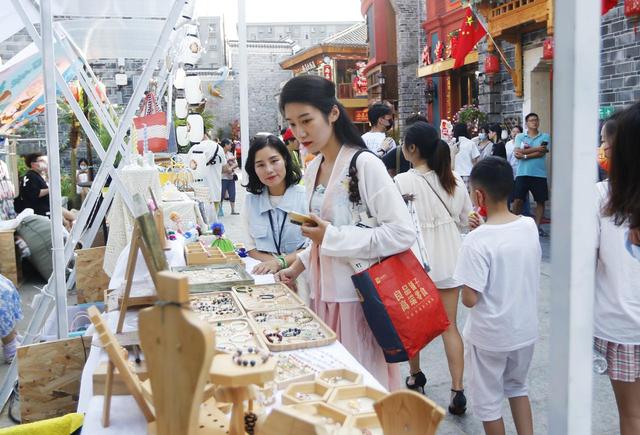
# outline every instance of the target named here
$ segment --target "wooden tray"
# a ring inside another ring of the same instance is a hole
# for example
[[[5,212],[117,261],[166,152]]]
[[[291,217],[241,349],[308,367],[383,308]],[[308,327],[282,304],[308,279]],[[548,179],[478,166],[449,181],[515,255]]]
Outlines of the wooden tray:
[[[264,343],[258,337],[253,325],[245,318],[240,319],[231,319],[212,322],[212,325],[216,333],[216,349],[221,352],[232,353],[239,349],[245,349],[249,347],[257,347],[261,349],[266,350]],[[246,326],[242,329],[239,328],[244,324]],[[246,340],[241,341],[242,337]]]
[[[256,283],[253,278],[245,269],[244,264],[221,264],[217,265],[209,265],[189,266],[173,267],[171,271],[185,275],[189,280],[190,292],[194,293],[203,292],[209,292],[223,290],[230,290],[233,286],[252,285]],[[201,275],[195,278],[194,273]]]
[[[282,403],[286,405],[300,403],[321,402],[325,402],[328,398],[333,389],[316,381],[295,383],[289,385],[282,395]]]
[[[274,283],[272,284],[240,286],[234,286],[232,290],[244,308],[248,311],[262,311],[276,309],[285,309],[306,306],[301,298],[282,283]],[[269,295],[273,295],[273,298],[264,298]]]
[[[355,416],[351,421],[351,425],[355,428],[360,430],[359,434],[360,433],[366,433],[370,435],[385,435],[377,415],[363,415],[359,416]]]
[[[336,341],[336,334],[307,307],[300,307],[282,310],[250,311],[248,315],[254,326],[260,338],[271,351],[275,352],[325,346]],[[271,341],[267,338],[266,333],[279,332],[283,335],[282,340],[275,338]],[[286,331],[295,328],[302,330],[297,336],[286,337]],[[301,318],[301,322],[295,321],[296,317]]]
[[[316,372],[314,368],[290,354],[278,354],[277,358],[276,375],[274,380],[278,390],[282,390],[292,383],[307,381],[313,381],[316,376]]]
[[[340,428],[349,426],[351,418],[349,415],[337,409],[320,402],[321,403],[308,403],[283,406],[285,408],[293,410],[298,414],[303,414],[306,416],[317,425],[324,426],[327,431],[326,433],[335,433],[340,429],[336,427],[339,423]],[[332,424],[324,421],[326,417],[336,422]]]
[[[187,265],[201,265],[242,263],[242,259],[234,252],[224,253],[218,247],[205,246],[199,243],[190,243],[185,245],[184,249],[186,262]]]
[[[191,310],[199,314],[200,318],[210,323],[214,324],[219,321],[244,317],[245,313],[241,305],[232,292],[228,291],[220,291],[216,292],[195,294],[190,297]],[[204,307],[217,308],[219,312],[208,310]],[[214,301],[221,301],[217,306],[213,304]]]
[[[328,399],[327,403],[347,414],[354,415],[358,415],[375,414],[375,410],[372,405],[379,400],[387,396],[387,393],[368,386],[358,385],[360,386],[351,386],[335,388]]]
[[[328,369],[330,370],[325,370],[319,373],[317,379],[320,383],[333,388],[337,387],[358,385],[362,383],[362,374],[346,369]]]

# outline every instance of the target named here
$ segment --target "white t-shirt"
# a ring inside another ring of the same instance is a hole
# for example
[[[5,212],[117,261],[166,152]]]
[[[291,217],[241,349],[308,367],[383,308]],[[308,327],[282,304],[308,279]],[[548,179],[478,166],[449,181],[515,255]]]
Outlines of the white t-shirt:
[[[368,149],[373,152],[377,155],[383,155],[395,148],[396,144],[393,138],[389,137],[388,138],[384,132],[374,132],[370,131],[362,135],[362,140],[363,139]],[[385,138],[387,140],[385,143]]]
[[[473,159],[479,157],[480,153],[475,143],[471,140],[462,136],[459,139],[458,152],[455,157],[455,171],[461,176],[468,177],[470,174],[473,167]]]
[[[534,343],[538,336],[537,301],[540,278],[541,250],[537,227],[533,219],[525,216],[507,224],[495,225],[484,224],[467,235],[463,242],[454,276],[456,280],[480,293],[478,303],[470,310],[463,332],[465,339],[475,346],[488,351],[505,352],[519,349]]]
[[[628,225],[616,226],[612,217],[603,216],[601,210],[607,198],[609,186],[607,181],[596,184],[598,195],[597,238],[598,250],[594,307],[594,335],[599,338],[621,344],[627,344],[640,345],[640,262],[633,258],[625,248],[625,235]]]
[[[514,179],[515,179],[519,162],[519,160],[515,157],[514,153],[515,145],[515,139],[514,141],[513,139],[508,141],[505,145],[507,160],[510,164],[512,166]]]
[[[222,146],[210,140],[206,140],[194,145],[190,148],[188,155],[188,164],[194,176],[194,184],[199,185],[206,185],[209,189],[209,193],[211,202],[219,202],[221,198],[221,189],[222,167],[227,163],[224,150]],[[215,158],[211,165],[207,164],[215,154]]]

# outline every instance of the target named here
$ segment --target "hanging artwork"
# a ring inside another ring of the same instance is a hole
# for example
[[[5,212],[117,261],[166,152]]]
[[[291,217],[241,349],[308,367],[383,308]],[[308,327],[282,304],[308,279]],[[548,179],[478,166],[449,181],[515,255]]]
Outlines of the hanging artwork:
[[[364,72],[366,66],[366,62],[360,61],[356,63],[355,74],[352,83],[353,90],[354,92],[354,96],[358,97],[363,96],[367,96],[368,87],[367,78]]]
[[[445,50],[444,43],[443,45],[442,41],[438,41],[435,48],[435,58],[436,62],[439,62],[444,60]]]
[[[432,64],[431,53],[431,48],[428,44],[423,48],[422,55],[422,64],[425,65],[430,65]]]

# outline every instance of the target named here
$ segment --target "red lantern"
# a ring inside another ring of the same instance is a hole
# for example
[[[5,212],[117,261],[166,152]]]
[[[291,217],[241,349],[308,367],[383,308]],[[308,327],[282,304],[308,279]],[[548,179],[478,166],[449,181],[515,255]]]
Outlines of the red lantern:
[[[632,17],[640,15],[640,0],[625,0],[624,5],[624,10],[625,16],[630,17]]]
[[[499,72],[500,71],[500,67],[499,60],[497,56],[492,54],[488,54],[485,58],[484,65],[484,70],[486,74],[495,74]]]
[[[548,60],[552,60],[554,56],[554,39],[551,37],[549,37],[544,40],[543,45],[543,59]]]

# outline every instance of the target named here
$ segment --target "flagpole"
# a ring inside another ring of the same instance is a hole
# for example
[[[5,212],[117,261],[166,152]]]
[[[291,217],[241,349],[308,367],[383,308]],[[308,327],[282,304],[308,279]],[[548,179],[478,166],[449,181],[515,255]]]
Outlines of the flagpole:
[[[487,35],[493,44],[495,48],[498,52],[505,66],[510,73],[513,69],[508,62],[504,54],[490,33],[487,25],[485,24],[481,14],[476,9],[473,5],[469,5],[474,15],[480,24],[484,29]]]

